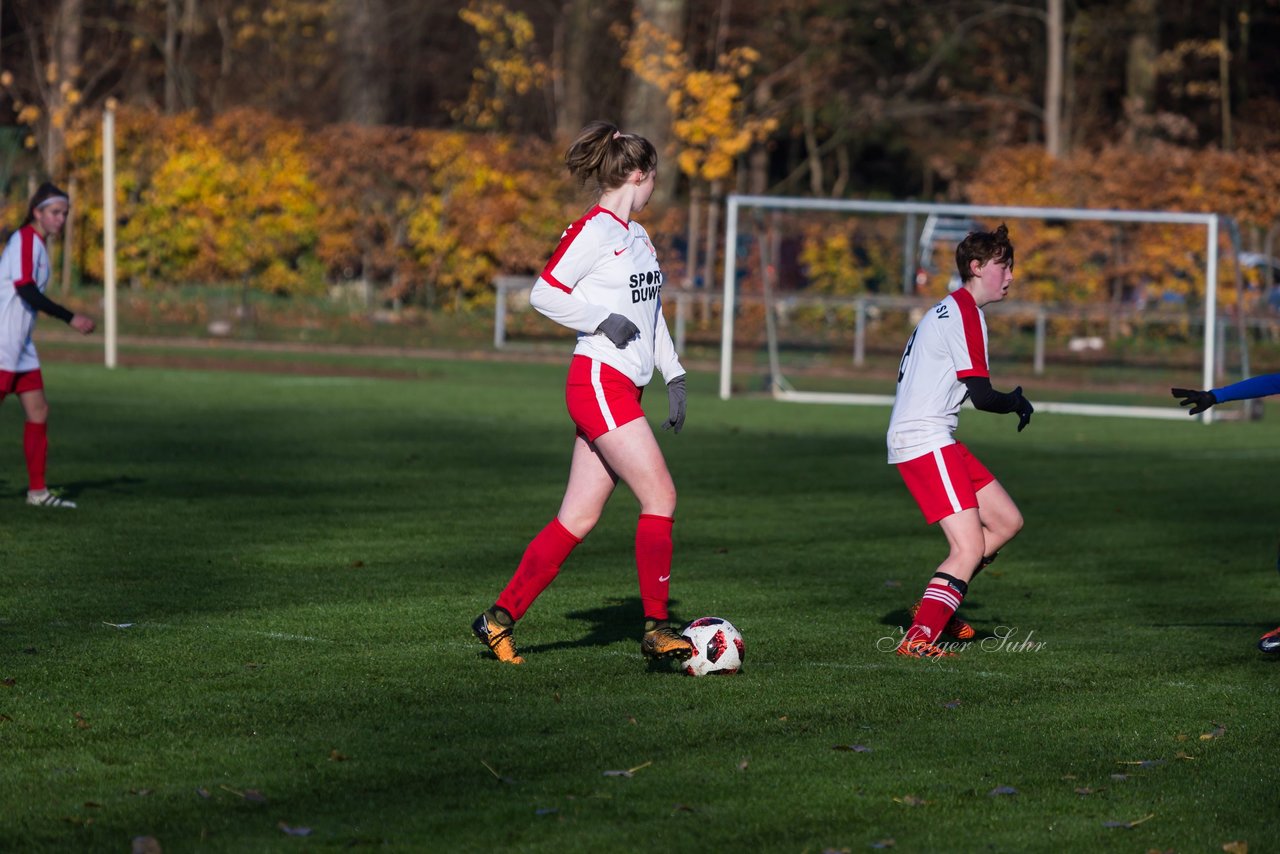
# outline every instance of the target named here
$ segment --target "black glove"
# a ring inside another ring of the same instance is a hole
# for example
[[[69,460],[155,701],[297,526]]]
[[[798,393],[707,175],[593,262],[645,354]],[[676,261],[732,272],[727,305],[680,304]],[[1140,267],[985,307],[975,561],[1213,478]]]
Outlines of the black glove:
[[[640,332],[637,326],[623,315],[613,313],[600,323],[596,331],[605,334],[618,349],[624,349],[630,341],[638,337]]]
[[[1183,388],[1171,388],[1172,395],[1176,398],[1182,398],[1179,405],[1192,407],[1188,414],[1193,416],[1202,412],[1217,404],[1218,401],[1212,391],[1195,390]]]
[[[686,415],[686,377],[683,375],[670,381],[667,385],[669,400],[669,418],[662,425],[662,429],[673,429],[673,432],[678,434],[682,429]]]
[[[1019,433],[1030,423],[1034,408],[1030,402],[1022,395],[1022,386],[1017,386],[1012,393],[1017,399],[1014,411],[1018,414],[1019,418],[1017,430]]]

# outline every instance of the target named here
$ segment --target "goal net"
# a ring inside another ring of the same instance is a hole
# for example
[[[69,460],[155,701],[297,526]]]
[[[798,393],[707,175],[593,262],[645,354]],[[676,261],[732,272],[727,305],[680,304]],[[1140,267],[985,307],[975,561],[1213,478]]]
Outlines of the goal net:
[[[1248,375],[1250,326],[1277,326],[1262,297],[1242,287],[1219,288],[1220,263],[1239,258],[1234,224],[1220,215],[1159,211],[1021,207],[732,195],[727,199],[719,396],[728,400],[735,391],[767,392],[780,401],[891,405],[901,349],[924,311],[959,285],[954,249],[969,231],[1007,224],[1016,250],[1015,282],[1009,299],[986,306],[992,373],[1005,385],[1025,384],[1039,412],[1186,419],[1167,391],[1170,386],[1216,387],[1229,375]],[[1231,246],[1220,259],[1220,238]],[[1232,281],[1241,284],[1238,263]]]

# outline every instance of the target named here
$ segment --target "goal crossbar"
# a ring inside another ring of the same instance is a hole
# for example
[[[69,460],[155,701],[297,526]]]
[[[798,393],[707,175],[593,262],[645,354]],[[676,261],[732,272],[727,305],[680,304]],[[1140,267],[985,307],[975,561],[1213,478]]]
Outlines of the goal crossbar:
[[[1221,215],[1215,214],[1157,211],[1016,206],[992,206],[901,201],[843,200],[732,194],[727,197],[720,374],[720,398],[727,401],[731,396],[732,381],[734,317],[736,309],[735,262],[740,212],[745,209],[821,211],[890,214],[929,214],[1016,219],[1076,220],[1125,223],[1197,225],[1206,228],[1205,303],[1205,328],[1203,350],[1203,388],[1213,388],[1216,346],[1218,241]],[[1037,402],[1037,411],[1084,415],[1101,415],[1158,418],[1186,418],[1181,409],[1058,402]],[[884,405],[893,403],[893,396],[879,395],[804,392],[779,388],[774,383],[773,395],[776,399],[794,402]],[[1204,424],[1213,421],[1212,408],[1201,415]]]

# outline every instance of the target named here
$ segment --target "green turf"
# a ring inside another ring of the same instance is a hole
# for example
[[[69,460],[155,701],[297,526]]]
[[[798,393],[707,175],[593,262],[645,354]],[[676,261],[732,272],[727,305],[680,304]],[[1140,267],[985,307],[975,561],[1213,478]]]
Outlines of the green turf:
[[[1264,851],[1278,839],[1276,712],[1280,663],[1255,652],[1256,637],[1280,621],[1273,497],[1280,456],[1274,423],[1199,424],[1039,415],[1022,435],[1011,418],[964,412],[963,437],[1019,500],[1027,528],[975,585],[964,611],[988,640],[943,663],[902,660],[883,651],[945,549],[884,460],[885,409],[717,400],[713,375],[693,376],[686,432],[659,436],[680,489],[673,591],[679,616],[725,615],[743,630],[749,651],[743,675],[695,680],[638,658],[639,607],[631,552],[636,504],[625,489],[517,631],[526,666],[492,662],[466,628],[506,582],[526,543],[558,507],[572,433],[561,404],[562,365],[428,362],[406,380],[50,365],[51,479],[82,505],[71,513],[24,507],[20,412],[13,400],[0,407],[0,851],[127,851],[133,837],[153,836],[166,851],[855,851],[893,844],[897,851],[1215,851],[1235,840]]]

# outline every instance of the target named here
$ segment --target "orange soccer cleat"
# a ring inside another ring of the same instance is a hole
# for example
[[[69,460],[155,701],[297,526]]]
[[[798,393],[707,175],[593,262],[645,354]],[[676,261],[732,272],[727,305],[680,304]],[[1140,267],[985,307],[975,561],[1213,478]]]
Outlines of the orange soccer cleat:
[[[943,629],[943,633],[948,635],[958,640],[968,640],[972,639],[976,636],[976,632],[971,625],[961,619],[954,614]],[[921,602],[917,601],[910,610],[913,620],[921,606]]]

